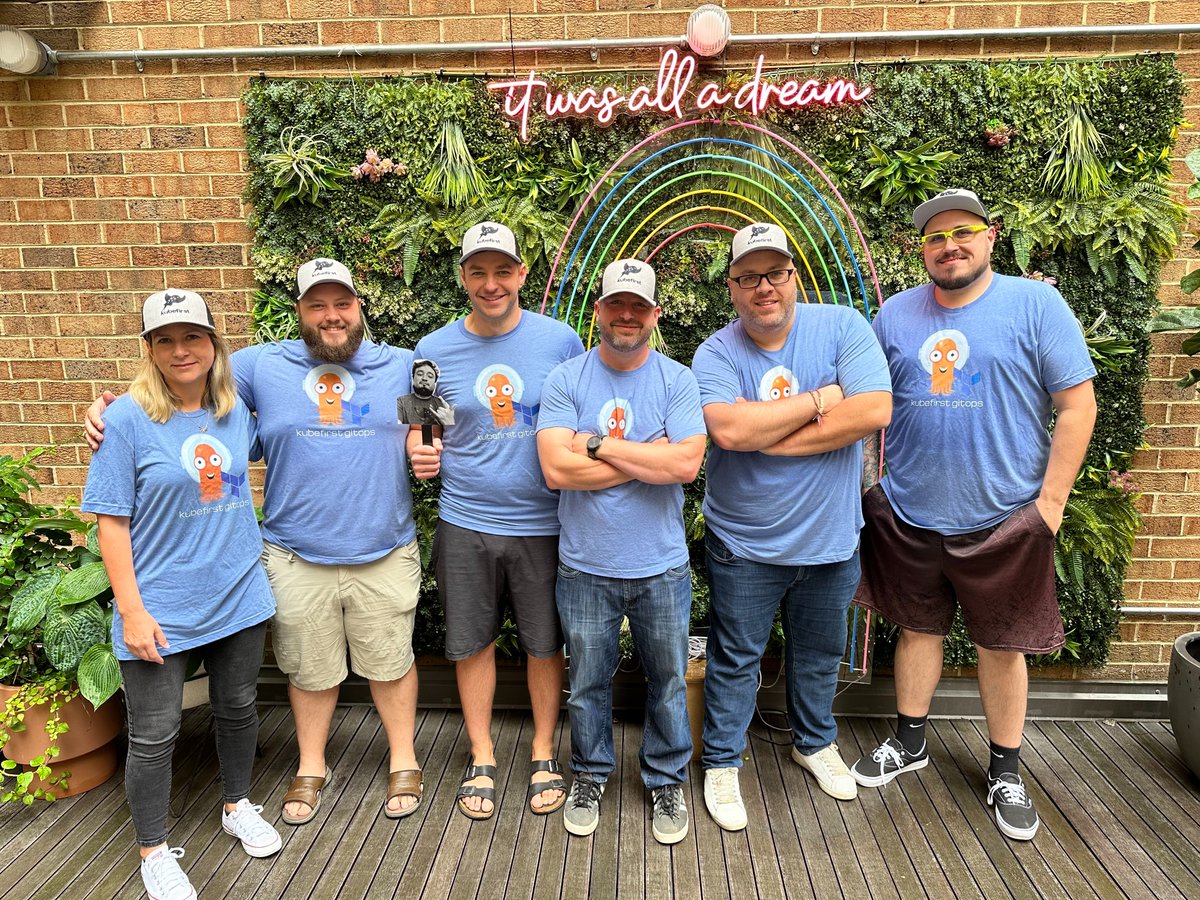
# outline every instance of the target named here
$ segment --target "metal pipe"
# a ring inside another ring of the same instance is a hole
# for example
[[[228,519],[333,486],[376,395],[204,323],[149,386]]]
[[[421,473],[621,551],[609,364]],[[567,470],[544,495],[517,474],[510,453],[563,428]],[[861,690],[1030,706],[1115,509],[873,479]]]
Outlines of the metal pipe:
[[[1151,607],[1121,606],[1120,611],[1123,616],[1142,615],[1158,615],[1178,617],[1200,618],[1200,609],[1180,607]]]
[[[206,58],[211,59],[421,55],[431,54],[504,52],[551,50],[589,50],[686,46],[685,36],[665,37],[565,39],[552,40],[398,44],[358,44],[204,48],[147,50],[49,50],[50,59],[57,63],[84,61],[135,61]],[[732,35],[729,44],[746,45],[789,43],[816,45],[827,43],[866,43],[888,41],[924,41],[1043,38],[1072,38],[1200,34],[1200,23],[1101,26],[1061,26],[1037,28],[998,28],[856,32]]]

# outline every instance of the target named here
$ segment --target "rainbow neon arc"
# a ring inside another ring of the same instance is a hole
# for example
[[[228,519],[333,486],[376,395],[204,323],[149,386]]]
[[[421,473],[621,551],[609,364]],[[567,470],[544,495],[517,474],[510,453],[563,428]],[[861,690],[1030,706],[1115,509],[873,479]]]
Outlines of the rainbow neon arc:
[[[614,259],[635,257],[650,262],[672,242],[690,234],[710,232],[728,242],[729,235],[750,222],[774,222],[786,232],[795,254],[799,297],[805,302],[849,304],[870,318],[883,299],[864,233],[833,180],[809,155],[785,137],[757,123],[735,120],[694,119],[665,126],[630,148],[601,177],[580,206],[555,257],[543,297],[542,312],[570,322],[583,334],[604,265]]]

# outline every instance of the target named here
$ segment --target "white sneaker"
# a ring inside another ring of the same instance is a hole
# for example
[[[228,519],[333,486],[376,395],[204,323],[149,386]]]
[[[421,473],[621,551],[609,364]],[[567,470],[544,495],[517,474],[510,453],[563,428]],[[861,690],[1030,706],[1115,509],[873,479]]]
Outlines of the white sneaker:
[[[747,814],[740,792],[739,771],[736,767],[708,768],[704,774],[704,797],[706,806],[711,816],[722,829],[730,831],[741,831],[747,826]]]
[[[857,795],[857,783],[840,755],[836,744],[832,744],[810,755],[801,754],[793,745],[791,753],[793,761],[811,773],[816,779],[821,789],[830,796],[840,800],[848,800],[855,799]]]
[[[276,829],[261,817],[262,805],[252,805],[247,798],[239,799],[234,812],[222,812],[222,828],[226,833],[239,839],[245,852],[252,857],[260,858],[269,856],[279,851],[282,845],[281,839]]]
[[[140,869],[144,885],[150,900],[195,900],[197,895],[187,876],[180,867],[178,861],[184,854],[184,850],[180,848],[169,849],[164,845],[142,859]]]

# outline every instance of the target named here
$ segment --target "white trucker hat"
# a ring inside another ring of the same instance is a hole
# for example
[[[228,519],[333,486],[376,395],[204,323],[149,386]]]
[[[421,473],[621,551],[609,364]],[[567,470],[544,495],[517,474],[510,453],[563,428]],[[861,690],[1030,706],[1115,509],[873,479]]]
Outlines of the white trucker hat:
[[[518,263],[523,263],[517,248],[515,236],[509,228],[499,223],[485,221],[472,226],[464,235],[461,248],[460,265],[479,252],[492,251],[500,252]]]
[[[766,249],[780,253],[792,260],[793,254],[789,248],[787,236],[780,226],[769,223],[754,223],[739,230],[733,237],[730,264],[731,266],[751,252]]]
[[[611,296],[622,293],[632,293],[654,306],[659,305],[656,296],[656,276],[652,267],[643,261],[635,259],[622,259],[610,263],[604,270],[602,280],[602,291],[599,301],[603,301]]]
[[[307,292],[314,286],[325,283],[334,283],[341,284],[358,297],[350,271],[341,263],[333,259],[318,257],[303,264],[299,269],[297,275],[297,300],[302,299]]]
[[[169,324],[180,323],[196,325],[215,331],[214,321],[204,299],[196,292],[168,288],[150,295],[143,304],[141,337],[145,337],[154,330]]]
[[[990,226],[990,216],[977,195],[972,191],[965,189],[947,189],[917,206],[913,214],[913,223],[918,233],[922,233],[930,219],[942,212],[950,210],[962,210],[981,217]]]

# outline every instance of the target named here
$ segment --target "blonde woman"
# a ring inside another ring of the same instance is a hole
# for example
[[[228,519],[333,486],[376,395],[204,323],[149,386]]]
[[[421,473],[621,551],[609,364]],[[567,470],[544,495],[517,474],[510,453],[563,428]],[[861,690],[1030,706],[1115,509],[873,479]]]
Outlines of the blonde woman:
[[[247,479],[248,460],[259,456],[255,421],[236,393],[228,349],[202,296],[190,291],[168,290],[150,295],[143,307],[145,358],[127,393],[104,412],[106,442],[92,457],[81,509],[98,514],[100,549],[114,589],[113,647],[120,662],[126,692],[129,742],[125,785],[141,856],[141,875],[152,900],[190,900],[197,895],[178,862],[184,851],[166,843],[172,754],[180,723],[183,686],[189,651],[201,653],[208,674],[224,797],[223,830],[239,839],[250,856],[265,857],[281,849],[280,836],[247,798],[257,737],[256,681],[262,659],[266,622],[274,612],[274,601],[260,561],[262,546]]]

